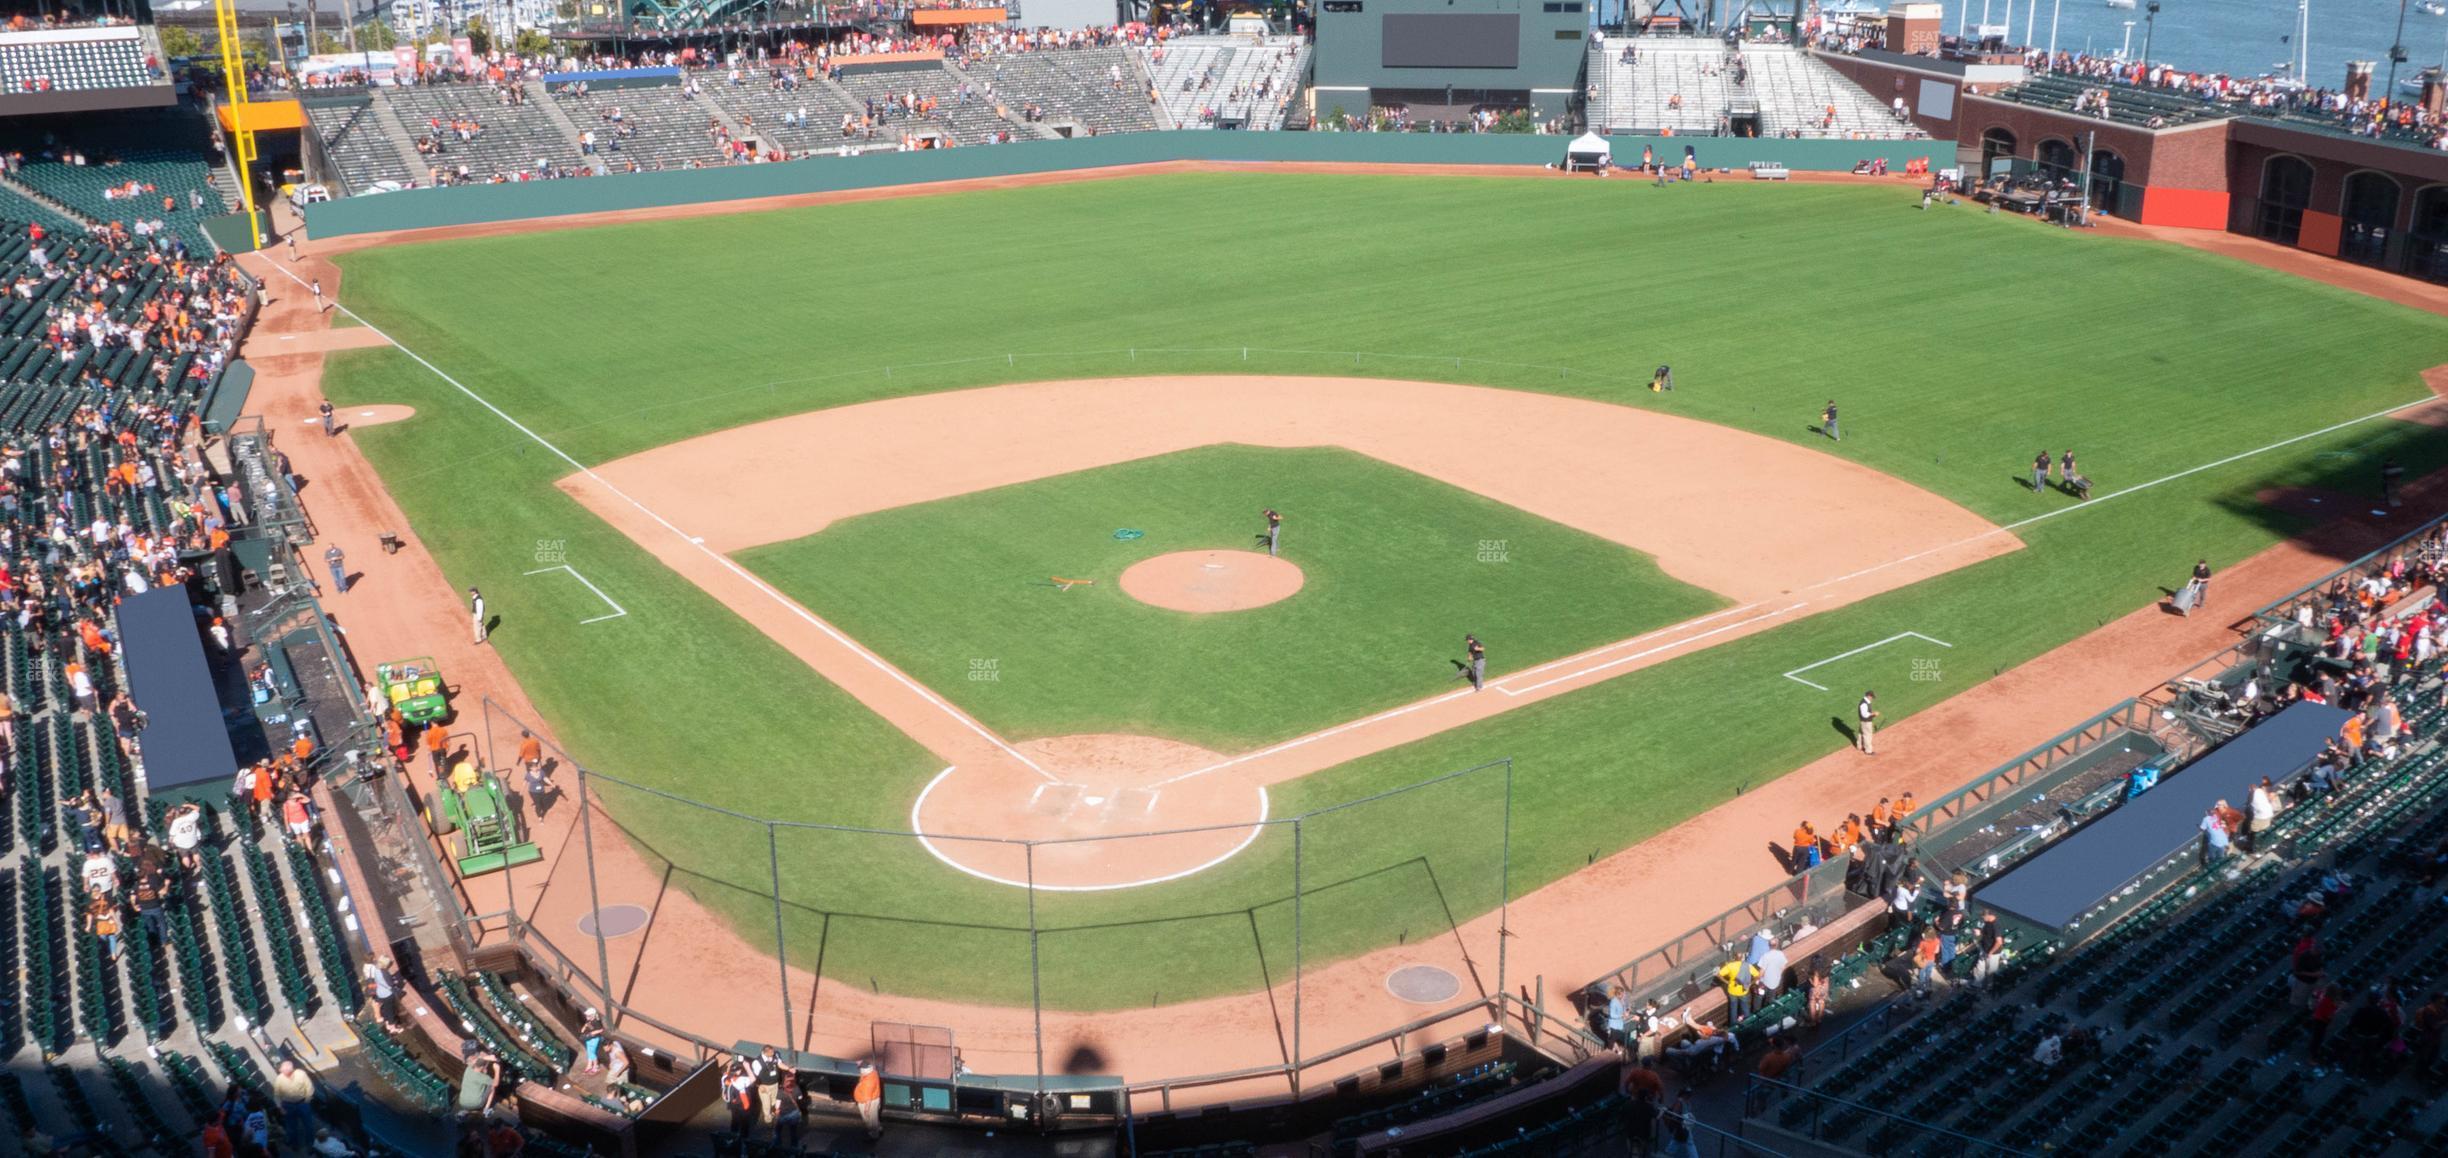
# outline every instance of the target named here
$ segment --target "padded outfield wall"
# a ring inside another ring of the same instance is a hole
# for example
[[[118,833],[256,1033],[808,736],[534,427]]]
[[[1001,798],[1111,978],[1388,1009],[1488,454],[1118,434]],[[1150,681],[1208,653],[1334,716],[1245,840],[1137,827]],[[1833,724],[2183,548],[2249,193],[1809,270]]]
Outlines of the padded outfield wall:
[[[1345,162],[1520,166],[1560,162],[1568,139],[1558,136],[1475,134],[1263,133],[1194,131],[1141,133],[851,157],[821,156],[794,162],[629,174],[607,177],[424,189],[342,199],[306,207],[308,231],[316,238],[969,179],[1174,161]],[[1691,145],[1704,166],[1739,170],[1752,161],[1775,161],[1795,170],[1845,171],[1861,160],[1884,157],[1899,171],[1907,158],[1932,155],[1945,145],[1927,140],[1825,140],[1611,137],[1616,158],[1635,161],[1647,145],[1661,158],[1677,158]]]

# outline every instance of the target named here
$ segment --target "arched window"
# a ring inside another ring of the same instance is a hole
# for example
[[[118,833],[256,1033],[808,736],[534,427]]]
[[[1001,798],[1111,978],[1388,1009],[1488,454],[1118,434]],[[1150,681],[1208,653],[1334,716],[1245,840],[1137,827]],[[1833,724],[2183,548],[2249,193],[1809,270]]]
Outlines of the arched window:
[[[2364,264],[2380,265],[2386,260],[2395,231],[2401,191],[2397,182],[2386,174],[2363,170],[2350,175],[2345,182],[2341,204],[2341,233],[2340,256]]]
[[[2122,205],[2125,162],[2120,155],[2108,149],[2098,149],[2092,154],[2089,193],[2090,204],[2098,211],[2126,217]]]
[[[1993,127],[1984,131],[1981,139],[1982,161],[1982,171],[1984,175],[1993,175],[2008,171],[2013,158],[2017,155],[2018,142],[2013,132],[2001,127]]]
[[[2054,182],[2076,180],[2080,166],[2077,150],[2067,141],[2051,138],[2039,142],[2036,160],[2041,175]]]
[[[2413,213],[2409,224],[2402,268],[2409,274],[2436,282],[2448,283],[2448,186],[2435,185],[2420,190],[2415,197]]]
[[[2312,167],[2298,157],[2281,155],[2269,158],[2265,163],[2256,217],[2256,234],[2264,239],[2288,245],[2295,244],[2300,236],[2303,212],[2309,205],[2313,175]]]

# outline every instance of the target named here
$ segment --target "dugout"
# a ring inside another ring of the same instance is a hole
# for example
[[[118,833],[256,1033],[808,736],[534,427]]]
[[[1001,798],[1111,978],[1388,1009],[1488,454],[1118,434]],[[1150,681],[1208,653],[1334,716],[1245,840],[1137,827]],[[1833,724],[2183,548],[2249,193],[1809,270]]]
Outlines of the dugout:
[[[1525,109],[1538,121],[1566,115],[1580,90],[1590,13],[1585,0],[1321,0],[1317,17],[1314,88],[1318,116],[1328,118],[1338,106],[1357,119],[1373,108],[1403,108],[1415,122],[1466,120],[1476,108]]]

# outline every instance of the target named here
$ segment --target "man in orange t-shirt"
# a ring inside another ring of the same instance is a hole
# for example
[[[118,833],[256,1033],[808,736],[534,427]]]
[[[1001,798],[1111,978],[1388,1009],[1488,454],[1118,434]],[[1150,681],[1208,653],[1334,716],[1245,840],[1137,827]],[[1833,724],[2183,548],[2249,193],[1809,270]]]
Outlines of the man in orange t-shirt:
[[[859,1076],[853,1092],[853,1098],[869,1139],[879,1139],[882,1131],[881,1108],[882,1095],[880,1075],[872,1062],[860,1062]]]

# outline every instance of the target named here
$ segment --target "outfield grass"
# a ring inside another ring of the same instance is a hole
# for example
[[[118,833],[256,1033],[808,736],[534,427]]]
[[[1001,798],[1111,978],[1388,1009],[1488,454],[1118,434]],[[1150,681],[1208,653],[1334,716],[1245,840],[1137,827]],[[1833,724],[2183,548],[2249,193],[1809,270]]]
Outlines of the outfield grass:
[[[811,536],[740,553],[743,563],[1008,739],[1099,733],[1158,735],[1229,753],[1293,737],[1452,688],[1466,630],[1485,641],[1504,669],[1525,667],[1712,611],[1727,601],[1666,576],[1641,553],[1346,450],[1214,446],[848,519]],[[1303,571],[1304,587],[1284,603],[1231,614],[1190,614],[1140,604],[1113,580],[1135,561],[1178,551],[1252,548],[1266,507],[1287,512],[1289,558]],[[1097,585],[1060,591],[1046,582],[1052,576],[1101,576]],[[990,662],[993,680],[970,679],[977,662]],[[1123,527],[1145,536],[1117,541]]]
[[[753,420],[890,395],[1021,379],[1162,372],[1362,373],[1591,395],[1798,440],[1829,396],[1843,403],[1847,440],[1822,446],[2008,522],[2070,503],[2017,484],[2034,449],[2074,447],[2104,491],[2159,477],[2425,396],[2416,372],[2448,358],[2443,320],[2189,250],[2046,229],[1971,212],[1914,212],[1894,189],[1736,183],[1657,190],[1628,183],[1240,174],[1168,176],[392,248],[346,256],[345,300],[390,334],[587,463]],[[2439,431],[2379,421],[2301,442],[2022,529],[2028,550],[1280,786],[1277,814],[1332,803],[1501,756],[1517,759],[1512,880],[1518,890],[1556,878],[1835,748],[1844,698],[1779,678],[1782,671],[1907,629],[1949,640],[1940,680],[1879,689],[1894,720],[2153,599],[2200,555],[2224,566],[2298,527],[2250,498],[2266,485],[2368,489],[2385,454],[2420,472],[2448,460]],[[337,355],[328,387],[339,404],[409,403],[417,418],[355,433],[456,585],[481,584],[506,620],[495,646],[579,757],[602,770],[761,815],[896,828],[938,762],[552,488],[564,465],[396,351]],[[1020,892],[961,877],[894,839],[786,834],[783,893],[796,962],[882,989],[1006,1001],[1030,993]],[[1244,989],[1289,967],[1289,841],[1270,836],[1218,871],[1156,889],[1040,899],[1047,1001],[1090,1009]],[[1492,777],[1482,775],[1321,822],[1306,850],[1309,963],[1430,931],[1495,904]],[[680,883],[763,941],[771,922],[761,829],[614,795],[606,801]],[[586,595],[529,577],[537,538],[565,538],[570,559],[632,614],[582,629]],[[1285,228],[1199,230],[1215,205],[1282,208]],[[1681,390],[1660,398],[1635,387],[1659,361],[1674,364]]]

